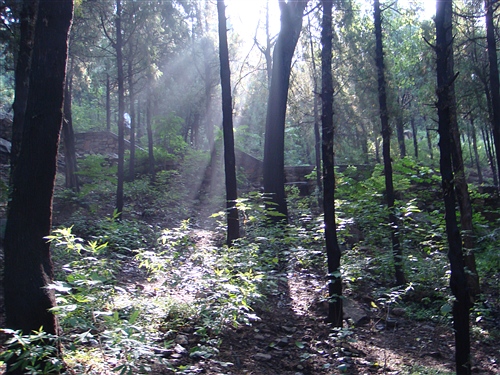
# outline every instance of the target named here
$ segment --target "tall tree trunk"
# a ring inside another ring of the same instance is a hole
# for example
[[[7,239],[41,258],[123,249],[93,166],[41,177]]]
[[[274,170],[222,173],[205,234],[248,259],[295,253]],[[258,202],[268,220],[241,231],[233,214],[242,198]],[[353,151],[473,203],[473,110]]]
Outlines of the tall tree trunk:
[[[272,48],[272,44],[270,32],[269,7],[269,0],[267,0],[266,3],[266,23],[265,27],[266,33],[266,47],[264,53],[264,54],[266,61],[267,83],[268,89],[270,89],[270,85],[272,77],[272,56],[271,52]]]
[[[111,130],[111,97],[111,91],[110,78],[109,74],[106,74],[106,129],[109,133]]]
[[[436,26],[437,83],[439,129],[440,165],[442,177],[442,185],[445,208],[445,218],[449,249],[448,254],[451,269],[450,286],[455,298],[453,305],[453,314],[456,351],[455,355],[456,371],[458,375],[471,373],[470,355],[469,312],[471,305],[467,282],[461,236],[457,221],[455,206],[456,202],[455,193],[455,178],[453,166],[454,139],[452,122],[456,122],[456,105],[454,87],[452,32],[452,0],[442,0],[437,2],[437,8],[435,20]]]
[[[279,4],[281,13],[281,27],[273,53],[273,70],[267,108],[264,152],[263,173],[264,192],[268,201],[266,208],[270,213],[269,218],[273,221],[286,221],[288,216],[285,192],[284,157],[284,142],[286,113],[291,64],[294,52],[301,31],[303,12],[309,0],[301,0],[285,2],[281,0]]]
[[[30,82],[20,151],[13,177],[12,199],[9,203],[8,218],[4,243],[5,255],[4,289],[6,321],[7,327],[21,330],[27,334],[42,327],[47,333],[58,334],[58,323],[50,309],[56,305],[53,290],[46,288],[53,278],[53,266],[50,254],[50,247],[45,238],[51,231],[52,200],[55,181],[58,145],[63,116],[64,85],[65,81],[69,31],[73,12],[73,0],[63,0],[55,2],[50,0],[40,0],[36,25],[30,75]],[[17,374],[23,373],[18,369],[10,373]]]
[[[395,196],[394,194],[392,164],[390,146],[391,131],[389,121],[387,105],[385,75],[383,53],[381,14],[379,0],[374,0],[374,12],[376,43],[376,61],[378,80],[378,90],[380,110],[380,116],[382,128],[383,147],[384,173],[385,177],[386,197],[389,214],[389,224],[391,232],[392,248],[394,259],[396,285],[404,285],[406,281],[403,269],[403,260],[402,251],[398,235],[397,220],[394,209]]]
[[[496,166],[495,160],[494,151],[492,148],[490,139],[489,134],[489,130],[482,128],[481,130],[482,134],[483,142],[485,145],[488,158],[489,165],[492,172],[494,184],[494,186],[498,186],[498,180]]]
[[[404,127],[404,123],[403,114],[402,113],[397,117],[396,124],[397,132],[397,136],[400,153],[400,158],[405,158],[406,156],[406,147],[405,140]],[[402,107],[400,111],[403,111]]]
[[[238,211],[236,207],[237,193],[236,165],[234,147],[234,141],[232,111],[232,103],[230,77],[230,71],[226,21],[224,0],[217,0],[219,28],[220,69],[222,94],[223,129],[224,147],[225,175],[226,195],[227,223],[227,243],[229,247],[235,239],[239,238],[239,220]]]
[[[25,119],[25,114],[28,96],[31,63],[36,17],[38,9],[38,0],[25,0],[23,3],[20,16],[20,37],[18,58],[15,70],[15,99],[13,105],[13,109],[14,115],[12,128],[11,151],[11,179],[12,181],[13,172],[16,166],[23,132],[23,127]]]
[[[133,181],[135,177],[135,153],[136,139],[135,135],[136,131],[136,123],[135,100],[135,91],[133,79],[133,44],[134,43],[130,42],[130,47],[129,51],[130,55],[128,61],[128,84],[129,90],[130,112],[130,116],[131,120],[130,125],[130,149],[129,170],[128,177],[129,181]]]
[[[77,173],[77,165],[75,145],[75,139],[72,118],[72,97],[73,75],[72,77],[73,68],[72,65],[66,76],[64,104],[64,119],[62,127],[62,136],[64,144],[65,166],[65,187],[78,192],[79,190],[79,182]]]
[[[121,221],[124,203],[124,153],[125,149],[124,138],[124,116],[125,112],[124,89],[123,53],[123,41],[121,24],[122,8],[121,0],[116,0],[116,17],[115,21],[116,33],[116,42],[114,46],[116,53],[118,89],[118,161],[117,182],[116,205],[115,214],[117,219]]]
[[[146,127],[148,142],[148,161],[150,178],[151,182],[155,181],[156,174],[155,169],[154,144],[152,128],[152,110],[151,106],[152,96],[152,91],[153,77],[150,71],[148,74],[147,96],[146,109]]]
[[[318,207],[323,207],[322,196],[322,186],[321,153],[321,138],[319,120],[319,106],[318,83],[318,76],[316,64],[314,54],[314,48],[311,28],[310,19],[308,17],[309,40],[311,56],[312,67],[313,91],[314,98],[313,105],[314,127],[315,151],[316,182],[317,189],[318,193]]]
[[[414,150],[414,155],[416,160],[418,160],[419,156],[418,141],[417,135],[417,131],[416,122],[414,117],[412,114],[410,121],[411,126],[412,130],[412,134]]]
[[[427,144],[429,152],[430,158],[432,160],[434,160],[433,148],[432,143],[431,130],[430,128],[426,128],[426,132]]]
[[[476,168],[478,176],[478,183],[481,184],[483,183],[483,178],[482,169],[480,163],[480,159],[478,151],[477,138],[476,126],[475,126],[473,114],[471,113],[470,117],[471,131],[472,141],[472,145],[474,156],[474,164]]]
[[[332,0],[323,0],[322,36],[321,34],[322,48],[322,91],[321,95],[322,99],[322,149],[324,197],[323,201],[326,249],[328,264],[329,302],[329,307],[328,320],[334,327],[342,327],[343,320],[342,287],[340,268],[341,253],[336,233],[335,212],[335,184],[334,161],[334,135],[333,112],[333,89],[332,66],[332,8],[333,4]]]
[[[500,82],[498,66],[497,51],[494,22],[493,6],[497,2],[493,0],[485,0],[486,15],[485,19],[486,27],[487,47],[488,51],[490,76],[489,80],[490,84],[492,111],[492,125],[494,142],[496,154],[496,166],[497,171],[500,171]],[[500,188],[498,184],[496,188]]]

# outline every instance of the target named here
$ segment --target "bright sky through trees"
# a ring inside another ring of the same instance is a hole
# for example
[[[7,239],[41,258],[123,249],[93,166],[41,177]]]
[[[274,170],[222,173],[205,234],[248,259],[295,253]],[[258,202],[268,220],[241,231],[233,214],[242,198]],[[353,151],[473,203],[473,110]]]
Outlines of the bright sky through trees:
[[[279,11],[278,0],[226,0],[227,11],[229,28],[234,27],[234,30],[242,35],[249,35],[254,36],[259,19],[263,26],[265,19],[265,15],[266,3],[269,2],[270,19],[271,27],[271,32],[275,34],[279,31]],[[397,0],[398,5],[405,8],[417,3],[422,8],[421,15],[422,19],[431,19],[435,13],[436,3],[434,0]],[[373,4],[373,0],[360,0],[362,8],[369,12],[372,12]]]

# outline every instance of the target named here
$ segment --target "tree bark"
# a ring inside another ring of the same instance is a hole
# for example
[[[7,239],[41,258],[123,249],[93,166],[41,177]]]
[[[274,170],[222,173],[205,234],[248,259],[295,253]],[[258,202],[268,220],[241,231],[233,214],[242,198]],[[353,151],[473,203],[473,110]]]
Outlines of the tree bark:
[[[118,161],[117,182],[116,205],[115,211],[116,219],[121,220],[123,211],[124,201],[124,153],[125,149],[124,144],[124,116],[125,112],[124,91],[123,50],[123,42],[121,22],[122,10],[121,0],[116,0],[116,17],[115,21],[116,33],[116,41],[114,46],[116,54],[118,89]]]
[[[412,133],[414,151],[414,155],[416,160],[420,159],[419,158],[418,140],[417,137],[417,128],[415,119],[413,115],[412,114],[410,121],[411,126],[413,135]]]
[[[13,185],[12,198],[9,204],[8,217],[4,246],[5,250],[5,266],[4,281],[6,324],[9,328],[22,330],[26,335],[43,326],[44,331],[53,334],[58,334],[58,325],[54,314],[48,310],[56,305],[53,291],[46,287],[51,283],[53,275],[53,266],[50,254],[50,247],[45,238],[51,231],[52,200],[55,181],[57,153],[63,116],[64,87],[68,52],[68,38],[73,12],[73,0],[54,1],[48,0],[40,0],[35,31],[29,89],[19,157],[13,175]]]
[[[456,351],[455,355],[456,371],[458,375],[471,374],[470,354],[469,311],[471,305],[466,276],[461,234],[458,226],[455,206],[456,202],[455,191],[455,178],[453,166],[454,139],[452,122],[456,122],[456,102],[454,90],[454,82],[455,78],[453,70],[452,0],[443,0],[438,2],[435,20],[436,26],[437,83],[439,129],[440,165],[442,180],[443,197],[445,205],[445,221],[449,247],[448,254],[451,269],[450,286],[455,299],[453,303],[453,324],[455,332],[455,339]]]
[[[106,129],[109,133],[111,130],[111,89],[110,78],[109,74],[106,74]]]
[[[476,168],[478,176],[478,182],[479,184],[483,184],[483,177],[482,168],[480,163],[480,159],[478,150],[477,139],[477,133],[473,115],[471,112],[470,117],[472,145],[474,157],[473,158],[473,162]]]
[[[483,138],[483,142],[485,145],[486,150],[491,171],[493,176],[494,186],[498,186],[498,179],[497,175],[495,159],[491,144],[489,133],[489,129],[487,129],[481,128],[482,138]]]
[[[238,211],[236,206],[237,194],[236,163],[235,159],[232,108],[229,56],[227,38],[227,32],[224,0],[217,0],[219,28],[220,69],[222,94],[223,129],[224,147],[225,175],[226,194],[227,224],[227,243],[229,247],[235,239],[239,238],[239,220]]]
[[[20,37],[18,58],[15,70],[15,99],[13,105],[13,109],[14,115],[12,128],[11,151],[11,181],[12,179],[12,174],[16,166],[22,138],[29,87],[29,83],[34,36],[35,25],[38,8],[38,0],[26,0],[23,3],[20,15]]]
[[[384,169],[386,193],[386,197],[389,214],[389,223],[391,234],[392,248],[394,259],[396,285],[402,285],[407,284],[403,269],[403,260],[402,251],[398,235],[397,220],[394,210],[395,195],[394,194],[392,164],[390,146],[391,130],[389,121],[387,105],[386,88],[383,53],[381,14],[379,0],[374,0],[374,12],[376,43],[376,61],[378,80],[378,91],[380,110],[380,115],[382,130],[382,138],[383,140],[382,151],[384,163]]]
[[[323,170],[323,185],[324,197],[323,201],[326,247],[328,266],[329,298],[329,311],[327,320],[335,327],[342,327],[343,319],[342,284],[340,270],[340,265],[341,253],[336,233],[335,212],[335,184],[334,161],[334,134],[333,111],[333,89],[332,66],[332,10],[333,4],[332,0],[322,0],[323,7],[322,30],[321,38],[322,44],[322,91],[321,95],[322,99],[322,148]]]
[[[427,128],[426,129],[426,136],[428,149],[431,161],[432,160],[434,160],[434,155],[433,150],[431,133],[431,129]]]
[[[272,74],[266,119],[266,126],[264,152],[263,173],[264,192],[267,199],[266,207],[268,211],[268,216],[271,221],[286,221],[288,213],[285,192],[284,157],[284,142],[286,113],[291,64],[294,52],[301,31],[303,12],[309,0],[288,1],[280,0],[281,20],[281,27],[273,53],[273,61]]]
[[[400,153],[400,158],[405,158],[406,156],[406,147],[405,140],[404,127],[404,123],[403,114],[401,113],[397,118],[396,123],[397,133],[397,137]],[[403,111],[402,107],[400,111]]]
[[[316,64],[314,56],[314,48],[312,35],[311,30],[311,26],[310,19],[308,19],[309,39],[312,66],[313,92],[314,97],[313,102],[314,129],[315,149],[315,156],[316,178],[316,184],[318,192],[318,207],[323,207],[322,197],[323,193],[322,184],[321,157],[321,138],[319,120],[319,110],[318,81],[318,77]]]
[[[490,78],[489,77],[492,109],[492,122],[493,136],[496,154],[496,170],[500,172],[500,82],[498,66],[497,51],[494,22],[493,5],[497,2],[493,0],[485,0],[486,15],[485,19],[486,27],[486,33],[489,62]]]
[[[152,73],[148,72],[147,98],[146,107],[146,128],[148,143],[148,160],[150,179],[151,182],[154,182],[156,174],[155,169],[154,146],[153,134],[152,129],[152,110],[151,106],[152,96],[152,90],[151,85],[153,84],[153,80]]]
[[[136,123],[135,100],[135,95],[133,77],[133,44],[134,43],[130,42],[129,56],[128,61],[128,84],[129,90],[130,112],[130,116],[131,120],[130,125],[130,152],[129,167],[128,180],[133,181],[135,177],[135,151],[136,139],[135,135],[136,131]]]
[[[77,165],[73,124],[72,119],[72,80],[72,67],[66,76],[64,103],[64,119],[62,127],[62,136],[64,144],[65,166],[65,187],[78,192],[79,190],[79,182],[77,173]]]

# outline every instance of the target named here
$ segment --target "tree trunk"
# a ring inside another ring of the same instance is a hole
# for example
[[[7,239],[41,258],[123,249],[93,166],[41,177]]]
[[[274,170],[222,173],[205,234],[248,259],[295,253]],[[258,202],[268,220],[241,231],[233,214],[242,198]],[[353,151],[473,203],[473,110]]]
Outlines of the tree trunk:
[[[476,128],[474,122],[474,118],[472,114],[472,112],[470,116],[471,131],[472,141],[472,145],[474,156],[474,164],[476,168],[478,176],[478,182],[479,184],[483,184],[483,180],[482,169],[480,163],[480,159],[478,151],[477,140],[477,135]]]
[[[121,23],[122,9],[121,0],[116,0],[116,17],[115,21],[116,33],[116,42],[114,46],[116,53],[118,89],[118,161],[117,182],[116,205],[115,211],[116,219],[121,221],[124,203],[124,147],[124,116],[125,112],[124,91],[124,82],[123,59],[122,51],[123,47],[123,43]]]
[[[481,130],[482,134],[483,142],[485,145],[488,158],[488,160],[490,167],[493,176],[494,186],[498,186],[498,179],[497,175],[495,159],[493,150],[492,149],[491,143],[489,135],[489,130],[482,128]]]
[[[66,76],[64,104],[64,119],[62,127],[62,136],[64,144],[65,166],[65,187],[78,192],[79,190],[79,184],[77,172],[77,165],[75,145],[75,141],[72,118],[72,71],[72,67]]]
[[[413,135],[412,133],[412,135],[414,148],[414,155],[416,160],[418,160],[419,156],[418,141],[417,135],[417,131],[416,122],[414,117],[412,114],[410,121],[411,126]]]
[[[273,62],[271,83],[268,101],[264,151],[263,174],[264,192],[268,201],[266,205],[270,221],[287,221],[287,207],[285,193],[284,156],[284,142],[286,113],[291,64],[294,52],[301,31],[303,12],[309,0],[298,0],[291,2],[280,1],[281,21],[281,27],[273,53]]]
[[[111,130],[111,105],[110,101],[111,101],[110,97],[111,95],[110,90],[111,92],[110,77],[108,73],[106,76],[106,129],[109,133]]]
[[[455,300],[453,304],[453,313],[456,351],[455,355],[456,371],[458,375],[471,373],[470,355],[469,312],[471,305],[470,297],[467,288],[467,280],[460,231],[458,225],[455,207],[456,201],[454,184],[456,179],[452,163],[454,143],[453,127],[452,123],[456,121],[456,106],[454,86],[452,35],[452,0],[443,0],[438,2],[435,20],[436,26],[437,83],[439,129],[440,165],[442,177],[442,185],[445,208],[445,222],[449,248],[448,253],[451,271],[450,284]]]
[[[318,77],[316,64],[314,56],[314,50],[313,39],[312,37],[310,20],[308,17],[309,39],[310,45],[311,59],[313,71],[312,75],[313,83],[313,92],[314,98],[313,105],[314,127],[315,151],[316,182],[318,193],[317,195],[318,199],[318,207],[323,207],[322,196],[322,181],[321,158],[321,138],[319,120],[319,107],[318,84]]]
[[[382,147],[382,151],[384,163],[384,169],[387,205],[389,212],[389,224],[391,232],[392,247],[394,259],[396,285],[404,285],[406,280],[403,269],[403,260],[402,251],[398,235],[397,220],[394,210],[395,195],[394,194],[393,180],[392,163],[390,152],[390,145],[391,131],[389,121],[387,105],[386,89],[383,54],[381,15],[379,0],[374,0],[374,12],[376,43],[376,61],[378,80],[378,90],[383,143]]]
[[[130,42],[130,53],[128,61],[128,84],[129,90],[130,112],[130,116],[131,120],[130,125],[130,152],[129,167],[128,180],[133,181],[135,177],[135,148],[136,142],[135,138],[136,126],[135,99],[134,85],[133,78],[133,53],[132,42]]]
[[[220,69],[222,94],[223,129],[224,147],[225,175],[226,193],[227,225],[227,243],[229,247],[235,239],[239,238],[239,220],[238,211],[236,207],[237,193],[236,165],[234,147],[234,141],[232,111],[232,103],[230,77],[230,71],[226,21],[224,0],[217,0],[219,28]]]
[[[155,163],[153,142],[152,121],[152,110],[151,105],[152,97],[151,86],[153,83],[153,78],[151,72],[148,75],[147,97],[146,108],[146,127],[148,142],[148,159],[150,179],[151,182],[154,182],[156,174],[155,171]]]
[[[27,334],[42,327],[44,331],[53,334],[58,334],[57,320],[50,309],[56,305],[53,290],[47,288],[53,278],[53,266],[50,254],[50,247],[45,238],[51,231],[52,200],[55,181],[57,153],[63,116],[64,85],[65,81],[69,31],[73,12],[73,2],[69,0],[54,1],[40,0],[38,10],[38,19],[36,23],[28,97],[20,151],[13,177],[13,187],[12,198],[9,204],[8,217],[4,244],[5,256],[4,286],[6,322],[8,328],[21,330]],[[17,374],[22,372],[18,370],[10,373]]]
[[[335,327],[342,327],[343,320],[342,285],[340,270],[340,265],[341,253],[336,234],[335,211],[335,184],[334,161],[334,135],[333,112],[333,89],[332,66],[332,0],[323,0],[322,36],[321,34],[322,48],[322,136],[323,178],[324,196],[323,202],[324,214],[325,236],[328,265],[329,300],[329,311],[327,320]]]
[[[427,144],[429,152],[430,158],[432,160],[434,160],[433,148],[432,144],[431,129],[427,128],[426,127],[426,132]]]
[[[497,171],[500,171],[500,82],[498,66],[497,51],[494,23],[493,5],[497,2],[493,0],[485,0],[486,16],[485,18],[488,55],[489,59],[490,81],[491,100],[492,108],[492,122],[493,136],[496,154],[496,166]]]
[[[13,172],[16,166],[23,132],[23,127],[25,119],[25,114],[28,96],[31,63],[36,17],[38,9],[38,0],[25,0],[23,3],[20,16],[20,37],[18,58],[15,71],[15,99],[13,105],[13,109],[14,115],[12,128],[11,151],[11,181]]]
[[[400,153],[400,158],[405,158],[406,156],[406,147],[405,140],[404,127],[404,123],[403,114],[402,113],[397,117],[396,124],[397,132],[397,136]],[[403,109],[400,110],[403,111]]]

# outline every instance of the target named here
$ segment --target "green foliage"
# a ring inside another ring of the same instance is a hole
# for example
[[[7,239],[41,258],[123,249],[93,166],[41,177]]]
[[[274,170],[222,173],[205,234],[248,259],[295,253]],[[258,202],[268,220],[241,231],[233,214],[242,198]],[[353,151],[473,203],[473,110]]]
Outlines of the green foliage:
[[[106,119],[105,108],[102,104],[98,102],[98,98],[94,97],[90,97],[88,102],[83,102],[79,104],[73,101],[72,108],[72,116],[75,132],[79,132],[102,131],[106,130],[106,123],[101,119]]]
[[[164,303],[145,302],[143,299],[117,285],[116,274],[120,266],[121,260],[113,256],[105,244],[99,245],[95,242],[86,243],[72,234],[70,228],[56,230],[48,239],[52,242],[55,261],[63,259],[70,262],[63,264],[56,280],[50,287],[56,292],[57,306],[52,310],[58,315],[61,325],[64,329],[63,342],[69,343],[66,347],[67,362],[72,364],[75,369],[80,368],[79,360],[84,352],[97,349],[100,353],[99,357],[109,359],[106,361],[115,363],[114,370],[120,374],[146,374],[151,372],[150,362],[162,363],[163,359],[156,354],[163,350],[150,345],[155,340],[151,325],[154,320],[147,308],[156,311]],[[80,367],[82,373],[87,371]]]
[[[59,374],[64,367],[64,364],[60,357],[60,337],[46,333],[42,326],[38,331],[34,331],[30,334],[24,335],[21,331],[17,331],[9,329],[2,329],[1,332],[9,337],[5,343],[4,351],[0,353],[0,361],[5,363],[10,362],[9,371],[20,370],[27,374],[37,375],[48,374]]]
[[[174,113],[170,113],[167,117],[155,117],[153,120],[153,127],[155,135],[158,139],[157,143],[168,152],[179,157],[185,153],[188,146],[181,134],[184,124],[184,119],[175,115]]]
[[[139,251],[137,257],[140,262],[140,266],[146,268],[152,277],[159,278],[168,277],[166,281],[172,288],[186,286],[190,284],[189,280],[197,279],[192,288],[196,288],[195,293],[198,297],[194,303],[197,329],[202,336],[218,333],[227,323],[236,325],[258,319],[253,313],[251,305],[263,298],[262,291],[259,286],[264,278],[264,269],[270,264],[265,264],[261,259],[269,259],[259,252],[259,247],[254,244],[240,242],[233,247],[218,247],[208,246],[198,249],[190,236],[191,230],[189,222],[185,221],[177,228],[164,230],[159,239],[161,247],[159,252],[145,251]]]

